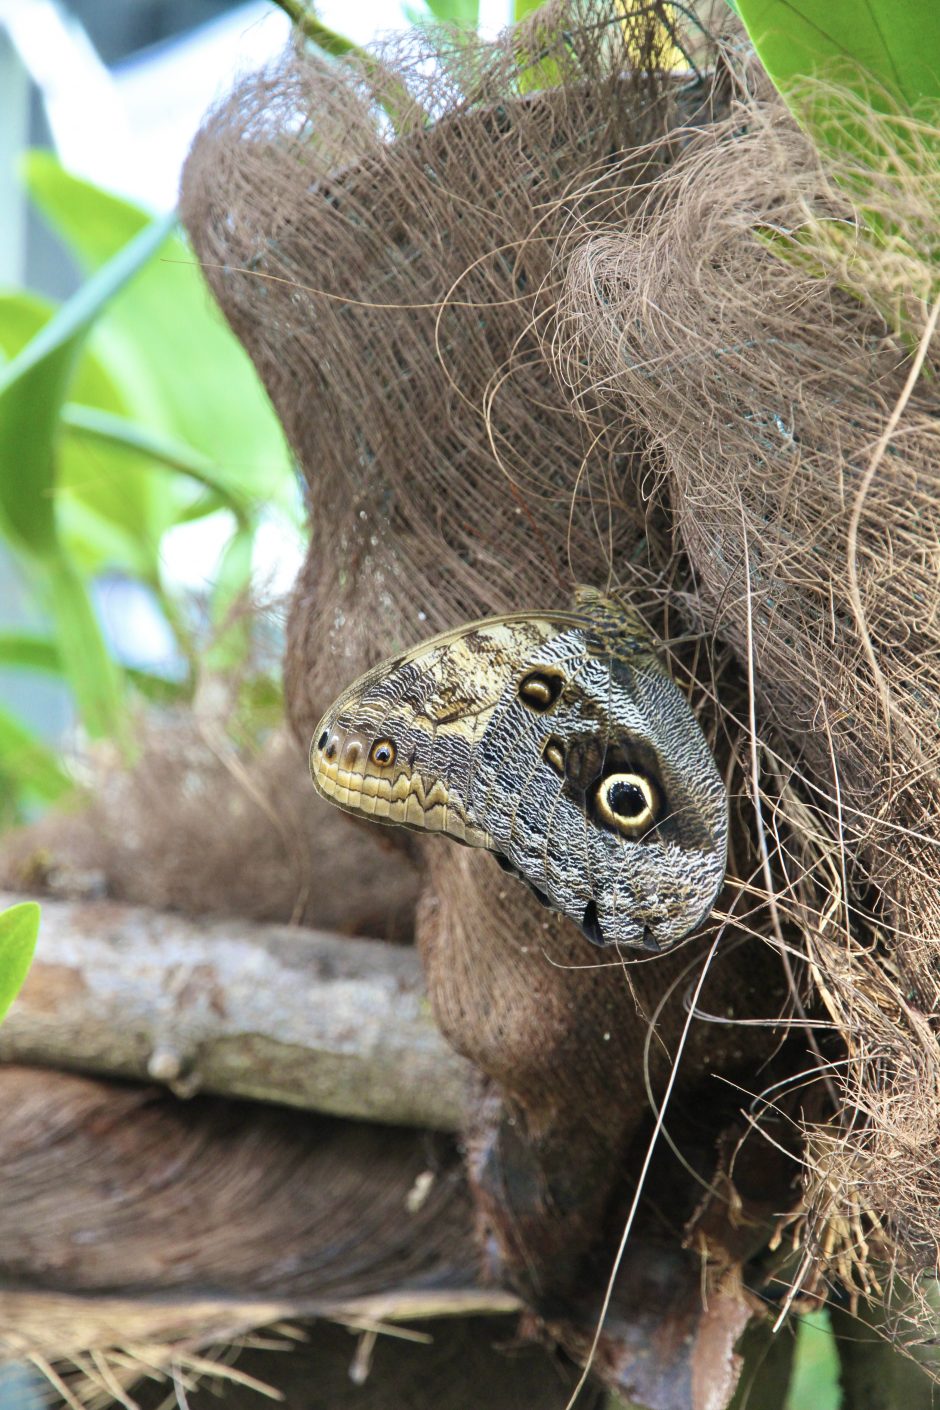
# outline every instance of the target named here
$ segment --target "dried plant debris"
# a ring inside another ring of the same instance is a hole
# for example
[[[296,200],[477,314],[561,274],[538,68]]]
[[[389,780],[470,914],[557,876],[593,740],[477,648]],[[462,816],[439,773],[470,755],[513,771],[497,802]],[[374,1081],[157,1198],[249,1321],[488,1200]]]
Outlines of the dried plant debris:
[[[154,1369],[182,1377],[213,1371],[207,1344],[224,1342],[266,1322],[303,1315],[342,1316],[353,1322],[393,1319],[396,1296],[416,1309],[459,1300],[480,1287],[470,1205],[461,1163],[452,1141],[428,1133],[359,1124],[199,1096],[187,1105],[151,1090],[10,1065],[0,1071],[0,1086],[7,1115],[2,1135],[0,1361],[31,1356],[37,1365],[85,1386],[84,1400],[115,1394],[106,1377],[127,1387]]]
[[[404,1327],[386,1326],[377,1331],[321,1323],[289,1341],[280,1327],[273,1336],[251,1339],[234,1355],[227,1356],[236,1375],[270,1386],[289,1405],[315,1410],[466,1410],[470,1386],[475,1404],[483,1401],[493,1410],[564,1410],[573,1382],[571,1367],[540,1347],[519,1344],[508,1318],[428,1322],[412,1319]],[[200,1384],[187,1391],[190,1410],[215,1410],[222,1391],[226,1410],[260,1410],[265,1403],[249,1385],[240,1387],[222,1363],[216,1376],[204,1370]],[[141,1410],[157,1410],[168,1388],[136,1394]],[[583,1399],[584,1410],[602,1410],[605,1396],[596,1388]],[[282,1347],[290,1347],[290,1355],[271,1355]]]
[[[618,407],[641,422],[656,450],[658,482],[694,574],[696,617],[715,628],[753,672],[765,790],[764,825],[776,860],[771,872],[777,921],[798,937],[819,997],[846,1046],[834,1077],[843,1096],[844,1139],[814,1147],[811,1184],[836,1219],[870,1218],[873,1235],[888,1225],[918,1267],[935,1262],[940,1175],[936,1137],[940,1056],[931,1017],[937,1007],[938,855],[938,464],[940,424],[928,240],[940,217],[928,131],[909,125],[923,162],[825,171],[779,108],[748,104],[693,142],[673,169],[652,187],[642,210],[617,229],[585,241],[573,233],[556,343],[560,367],[588,418]],[[891,217],[909,237],[883,254],[870,229]],[[860,1228],[853,1245],[862,1264],[868,1255]],[[916,382],[909,375],[919,352],[925,364]],[[870,226],[859,229],[862,201]]]

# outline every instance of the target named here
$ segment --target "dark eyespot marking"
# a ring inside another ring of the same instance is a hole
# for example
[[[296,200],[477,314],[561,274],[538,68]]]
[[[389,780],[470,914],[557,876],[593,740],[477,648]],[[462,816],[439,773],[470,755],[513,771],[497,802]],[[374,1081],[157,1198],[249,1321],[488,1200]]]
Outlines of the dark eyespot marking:
[[[543,747],[542,754],[544,760],[559,776],[564,777],[565,773],[565,750],[561,740],[554,736],[550,736]]]
[[[619,817],[632,821],[643,815],[649,806],[646,793],[638,783],[622,781],[618,779],[611,784],[607,791],[607,802],[612,811]]]
[[[632,837],[637,837],[650,829],[662,811],[662,800],[657,784],[648,774],[624,765],[601,778],[594,792],[594,806],[597,819],[605,826]]]
[[[386,739],[377,741],[373,744],[370,754],[371,761],[380,767],[387,767],[394,763],[396,755],[396,749],[394,743],[390,740]]]
[[[603,946],[607,943],[600,926],[596,903],[592,899],[585,908],[582,919],[581,928],[586,938],[592,943],[599,946]]]
[[[538,713],[544,713],[551,709],[558,699],[565,683],[564,677],[560,673],[546,670],[534,670],[523,677],[518,686],[518,694],[521,701],[531,709]]]
[[[321,734],[317,742],[317,750],[322,751],[325,747],[329,737],[328,731],[324,730]]]

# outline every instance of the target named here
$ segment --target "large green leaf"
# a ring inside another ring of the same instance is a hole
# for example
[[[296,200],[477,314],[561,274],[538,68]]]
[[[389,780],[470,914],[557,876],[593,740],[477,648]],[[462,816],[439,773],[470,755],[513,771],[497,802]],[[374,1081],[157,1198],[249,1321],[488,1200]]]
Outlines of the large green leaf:
[[[787,262],[838,270],[846,288],[875,302],[885,319],[902,337],[919,337],[919,323],[910,324],[909,308],[935,298],[937,253],[934,227],[940,219],[940,44],[940,0],[734,0],[762,62],[793,113],[827,160],[861,218],[857,228],[835,222],[808,222],[794,232],[766,232],[760,236]],[[896,217],[891,188],[912,192],[929,213],[916,229]],[[879,281],[880,255],[886,250],[908,262],[904,276],[883,287]]]
[[[0,1020],[2,1020],[23,984],[31,965],[39,933],[40,917],[40,907],[34,902],[25,902],[9,908],[0,914]]]
[[[213,304],[191,249],[175,234],[165,239],[158,257],[109,306],[97,329],[98,346],[109,348],[108,366],[121,368],[122,388],[135,421],[184,441],[210,459],[231,490],[260,500],[275,500],[289,508],[295,500],[291,461],[280,427],[249,359]],[[86,268],[96,269],[147,223],[148,216],[139,208],[65,172],[50,152],[29,153],[25,167],[27,185],[38,208]]]
[[[183,442],[151,430],[128,418],[128,406],[117,379],[96,354],[93,329],[87,346],[81,351],[69,389],[69,402],[63,406],[55,488],[60,533],[81,566],[89,573],[108,567],[122,568],[150,582],[158,576],[159,545],[164,532],[178,522],[229,507],[243,520],[253,507],[249,496],[206,457]],[[54,305],[29,293],[0,295],[0,361],[16,355],[54,313]],[[192,493],[169,492],[170,485],[178,486],[180,476],[195,483]],[[210,491],[210,496],[197,494],[196,487]]]
[[[4,524],[11,542],[42,572],[62,656],[88,731],[123,738],[124,714],[120,674],[105,645],[87,590],[59,533],[56,509],[58,457],[62,407],[88,333],[108,302],[129,282],[165,239],[171,218],[154,220],[97,271],[0,370],[0,524]]]
[[[55,464],[59,425],[59,411],[71,379],[81,340],[74,335],[50,350],[42,361],[25,365],[14,382],[0,388],[0,516],[7,534],[21,550],[44,560],[56,556],[59,546],[55,520]]]
[[[879,107],[889,95],[898,106],[915,110],[940,96],[940,4],[935,0],[736,0],[735,6],[768,73],[786,98],[804,78],[821,78],[857,88],[863,84],[866,97]]]

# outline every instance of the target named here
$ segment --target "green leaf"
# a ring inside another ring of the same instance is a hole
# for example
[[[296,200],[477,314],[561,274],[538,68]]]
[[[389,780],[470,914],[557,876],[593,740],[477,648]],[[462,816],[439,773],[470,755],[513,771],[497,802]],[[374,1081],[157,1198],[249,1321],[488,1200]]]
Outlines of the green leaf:
[[[814,272],[814,263],[836,272],[841,284],[858,297],[872,301],[899,337],[919,336],[910,325],[909,309],[936,297],[936,225],[940,217],[940,128],[940,4],[926,0],[738,0],[738,9],[761,60],[795,116],[829,164],[860,219],[849,228],[821,220],[808,221],[801,231],[770,242],[780,258]],[[891,187],[915,194],[925,214],[917,229],[895,218]],[[884,255],[903,267],[903,277],[878,281]]]
[[[63,673],[60,653],[54,640],[26,632],[0,631],[0,666],[24,669],[59,676]]]
[[[240,710],[245,719],[250,721],[256,731],[259,727],[275,728],[284,718],[284,693],[280,678],[266,675],[252,675],[245,680],[239,692],[239,704]]]
[[[839,1358],[827,1309],[823,1307],[796,1318],[796,1346],[791,1380],[787,1390],[785,1410],[839,1410],[841,1399],[839,1385]]]
[[[475,31],[479,23],[479,0],[424,0],[427,10],[437,22]]]
[[[217,508],[220,501],[240,518],[246,518],[252,506],[250,499],[241,487],[232,486],[223,472],[210,460],[184,443],[151,431],[125,418],[79,404],[67,404],[63,409],[63,423],[74,438],[133,452],[155,468],[180,472],[214,493],[212,507]]]
[[[762,63],[785,98],[800,79],[816,77],[837,82],[864,93],[875,105],[885,110],[883,99],[886,94],[903,107],[916,110],[923,101],[940,98],[940,6],[933,0],[737,0],[737,8]]]
[[[61,307],[19,354],[0,371],[0,391],[4,392],[32,368],[42,366],[44,361],[77,338],[83,339],[104,308],[115,296],[141,269],[165,241],[175,222],[175,216],[163,216],[145,224],[128,242],[119,242],[113,254],[85,284]]]
[[[164,239],[158,255],[107,309],[97,328],[96,348],[112,370],[120,368],[121,386],[132,418],[145,427],[188,444],[216,466],[230,493],[277,501],[290,510],[296,501],[293,465],[282,432],[253,366],[213,303],[192,250],[175,234]],[[24,169],[30,196],[85,269],[97,269],[148,223],[145,211],[65,172],[51,153],[36,151],[28,154]]]
[[[56,637],[66,675],[74,691],[83,723],[92,736],[114,738],[127,744],[122,672],[108,651],[85,581],[70,560],[63,555],[50,562],[48,576],[49,602],[56,630]]]
[[[22,986],[31,965],[39,933],[40,917],[40,907],[34,902],[25,902],[9,908],[0,914],[0,1022],[3,1019]]]
[[[42,568],[62,658],[87,728],[93,734],[124,738],[122,676],[108,652],[84,583],[60,537],[55,504],[62,405],[86,337],[104,307],[162,244],[173,221],[168,217],[151,222],[59,308],[20,351],[0,369],[0,519],[5,520],[11,542]]]
[[[186,508],[176,513],[176,525],[189,523],[199,519],[208,517],[222,510],[233,508],[231,495],[227,493],[224,498],[216,493],[205,491]]]
[[[530,48],[524,48],[518,41],[515,46],[518,91],[523,94],[560,86],[565,80],[556,56],[559,44],[563,41],[563,23],[556,12],[551,11],[546,20],[539,20],[537,24],[527,26],[524,32]],[[541,8],[542,0],[514,0],[514,22],[517,23]]]
[[[71,789],[71,782],[62,769],[55,754],[12,715],[0,708],[0,778],[13,785],[15,790],[47,802],[55,801]]]
[[[192,694],[191,686],[188,680],[174,680],[137,668],[128,667],[124,669],[128,680],[151,705],[167,707],[189,701]]]
[[[74,335],[48,351],[41,362],[24,364],[13,382],[0,383],[0,512],[8,535],[22,551],[42,559],[53,558],[58,550],[54,502],[56,445],[59,427],[59,411],[72,376],[79,347],[79,338]]]
[[[170,222],[164,219],[153,223],[123,249],[58,310],[14,357],[0,369],[0,516],[15,544],[35,558],[53,559],[60,551],[55,515],[56,459],[61,407],[75,371],[78,357],[92,324],[115,293],[132,278],[165,237]]]
[[[61,653],[54,639],[27,632],[0,631],[0,667],[28,670],[60,678],[64,673]],[[139,668],[124,667],[127,680],[151,703],[166,705],[188,698],[189,686],[187,682],[167,678]]]
[[[173,523],[178,511],[168,487],[150,472],[146,459],[129,447],[93,441],[69,434],[67,422],[58,441],[54,501],[59,536],[89,572],[106,567],[121,567],[149,579],[156,573],[158,544],[163,532]],[[102,414],[123,415],[129,408],[114,377],[93,351],[94,331],[80,353],[67,394],[75,403]],[[13,358],[50,319],[56,307],[30,293],[0,295],[0,354]]]

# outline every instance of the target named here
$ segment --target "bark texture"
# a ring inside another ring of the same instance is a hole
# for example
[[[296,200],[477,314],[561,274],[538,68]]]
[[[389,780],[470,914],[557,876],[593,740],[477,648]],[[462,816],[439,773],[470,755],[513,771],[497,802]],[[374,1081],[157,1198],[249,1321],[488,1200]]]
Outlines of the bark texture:
[[[413,949],[284,926],[259,925],[238,919],[199,919],[109,902],[44,901],[38,955],[25,987],[0,1032],[0,1059],[158,1082],[185,1096],[200,1091],[279,1103],[342,1116],[447,1131],[460,1126],[470,1087],[470,1066],[443,1041],[431,1017],[418,958]],[[0,892],[0,909],[23,897]]]

